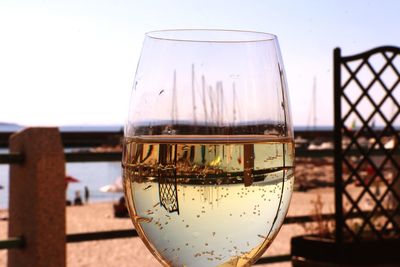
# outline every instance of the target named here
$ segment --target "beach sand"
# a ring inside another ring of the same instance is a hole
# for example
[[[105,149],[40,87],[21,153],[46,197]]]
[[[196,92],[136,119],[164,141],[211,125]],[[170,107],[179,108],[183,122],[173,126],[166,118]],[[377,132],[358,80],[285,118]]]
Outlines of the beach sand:
[[[146,248],[139,238],[123,238],[101,241],[96,241],[73,243],[67,244],[67,266],[80,267],[98,266],[99,267],[113,266],[124,267],[132,266],[155,267],[161,266]],[[66,208],[67,224],[67,233],[74,233],[89,232],[109,230],[132,229],[132,222],[128,219],[120,219],[114,218],[112,211],[112,203],[96,203],[80,206],[71,206]],[[314,207],[314,202],[319,194],[324,204],[323,212],[333,212],[333,188],[322,188],[303,192],[294,192],[289,211],[288,216],[312,214]],[[306,233],[304,226],[299,224],[283,225],[275,241],[267,251],[265,255],[278,255],[290,253],[290,237]],[[0,239],[7,239],[7,221],[0,221]],[[0,266],[6,266],[7,250],[0,250]],[[274,264],[256,266],[287,267],[291,266],[289,262]],[[0,213],[0,218],[8,215],[7,211],[3,209]]]
[[[147,249],[139,238],[122,238],[102,241],[96,241],[72,243],[67,244],[67,267],[110,267],[114,266],[123,267],[135,266],[144,267],[157,267],[161,266]],[[331,160],[322,159],[303,162],[297,164],[295,174],[297,186],[301,185],[307,189],[318,187],[304,192],[294,192],[289,210],[288,216],[310,215],[315,213],[315,203],[319,196],[323,207],[317,212],[334,213],[334,192],[333,187],[320,187],[322,183],[333,184],[333,170]],[[133,229],[131,219],[119,219],[113,217],[112,202],[106,203],[93,203],[81,206],[70,206],[66,208],[67,234],[110,230]],[[290,254],[290,239],[294,236],[315,231],[315,224],[289,224],[282,227],[277,237],[264,256]],[[0,219],[0,239],[7,239],[8,222]],[[7,266],[7,250],[0,250],[0,267]],[[260,265],[256,266],[283,267],[291,266],[290,261],[276,264]],[[7,210],[0,210],[0,218],[7,217]]]

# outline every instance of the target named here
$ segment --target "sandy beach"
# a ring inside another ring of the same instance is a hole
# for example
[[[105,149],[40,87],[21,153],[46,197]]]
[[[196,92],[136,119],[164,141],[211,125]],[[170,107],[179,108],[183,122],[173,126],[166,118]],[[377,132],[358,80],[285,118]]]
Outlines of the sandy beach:
[[[139,238],[123,238],[111,240],[71,243],[67,244],[67,266],[78,267],[107,267],[111,266],[126,267],[134,266],[147,267],[157,267],[161,266],[147,249]],[[316,204],[319,198],[320,207],[318,213],[334,213],[334,187],[320,187],[333,182],[333,169],[330,161],[325,159],[315,160],[302,162],[295,167],[296,187],[302,185],[306,192],[297,191],[293,193],[288,216],[310,215],[315,213]],[[66,211],[66,222],[67,234],[111,230],[132,229],[133,225],[130,219],[125,219],[114,218],[112,202],[104,202],[102,203],[92,203],[81,206],[67,206]],[[282,227],[277,237],[264,256],[271,255],[281,255],[290,253],[290,239],[294,236],[315,231],[315,224],[289,224]],[[0,239],[7,239],[8,221],[0,219]],[[7,266],[7,250],[0,250],[0,267]],[[261,265],[256,266],[285,267],[292,266],[289,262]],[[0,210],[0,218],[8,217],[7,210]]]
[[[131,266],[156,267],[161,266],[148,251],[139,238],[125,238],[102,241],[93,241],[67,244],[67,266],[82,267],[97,266],[101,267],[112,266],[126,267]],[[96,203],[80,206],[71,206],[66,208],[67,226],[67,233],[76,233],[109,230],[132,229],[132,222],[128,219],[122,219],[114,218],[112,211],[112,203],[108,202],[104,203]],[[294,192],[289,211],[288,216],[312,214],[314,208],[314,204],[319,194],[324,204],[322,212],[333,212],[333,188],[320,188],[322,189],[311,190],[307,192]],[[290,237],[303,234],[306,231],[303,225],[295,224],[283,226],[276,239],[267,251],[265,255],[277,255],[290,253]],[[8,222],[3,220],[0,223],[0,239],[7,239],[7,234]],[[0,250],[0,266],[6,266],[7,258],[7,250]],[[257,266],[287,267],[291,266],[289,262],[275,264]],[[0,218],[7,216],[7,210],[0,210]]]

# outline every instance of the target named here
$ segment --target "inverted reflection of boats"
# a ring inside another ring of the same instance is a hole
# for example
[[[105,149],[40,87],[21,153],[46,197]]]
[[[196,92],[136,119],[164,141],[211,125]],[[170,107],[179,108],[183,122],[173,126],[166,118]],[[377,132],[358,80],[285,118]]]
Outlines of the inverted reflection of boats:
[[[196,171],[188,172],[180,172],[176,175],[171,171],[170,176],[161,177],[162,183],[175,183],[182,185],[220,185],[243,184],[245,171],[241,171],[223,172],[220,170],[209,171],[199,170],[200,174],[196,173]],[[252,170],[253,183],[271,183],[271,174],[280,174],[279,179],[282,180],[281,172],[288,172],[287,176],[294,170],[294,166],[288,166],[284,167],[275,167],[266,169]],[[157,180],[160,180],[160,177],[157,177]],[[166,172],[162,173],[165,175]]]

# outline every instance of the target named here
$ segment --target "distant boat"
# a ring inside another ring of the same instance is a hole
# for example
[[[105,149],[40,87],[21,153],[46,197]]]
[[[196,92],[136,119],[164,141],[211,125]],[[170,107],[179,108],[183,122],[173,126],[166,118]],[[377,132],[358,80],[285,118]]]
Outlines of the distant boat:
[[[295,139],[295,147],[298,148],[308,148],[308,147],[310,143],[311,142],[307,139],[300,137],[302,136],[297,136]]]
[[[334,147],[333,148],[333,143],[331,142],[323,142],[320,144],[311,143],[308,147],[309,150],[318,150],[333,149]]]
[[[384,146],[385,149],[394,149],[396,145],[396,143],[395,138],[391,138]]]
[[[114,182],[113,184],[109,184],[101,187],[99,190],[102,192],[114,193],[123,192],[123,188],[122,177],[118,177]]]

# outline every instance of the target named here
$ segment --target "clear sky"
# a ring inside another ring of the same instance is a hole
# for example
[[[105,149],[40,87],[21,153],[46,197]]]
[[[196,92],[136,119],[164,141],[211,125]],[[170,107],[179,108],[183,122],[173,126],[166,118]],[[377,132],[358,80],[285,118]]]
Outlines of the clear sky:
[[[129,99],[144,33],[152,30],[178,28],[210,28],[252,30],[274,33],[278,36],[286,69],[292,108],[294,125],[307,125],[311,108],[313,80],[316,76],[317,98],[317,124],[330,126],[333,122],[333,102],[332,55],[334,47],[341,47],[343,56],[361,52],[380,45],[391,45],[400,46],[400,1],[392,0],[324,0],[278,0],[274,1],[250,0],[245,1],[225,0],[180,1],[176,0],[119,1],[89,0],[41,1],[35,0],[15,1],[1,0],[0,8],[0,122],[13,122],[25,125],[92,125],[123,124],[127,116]]]

